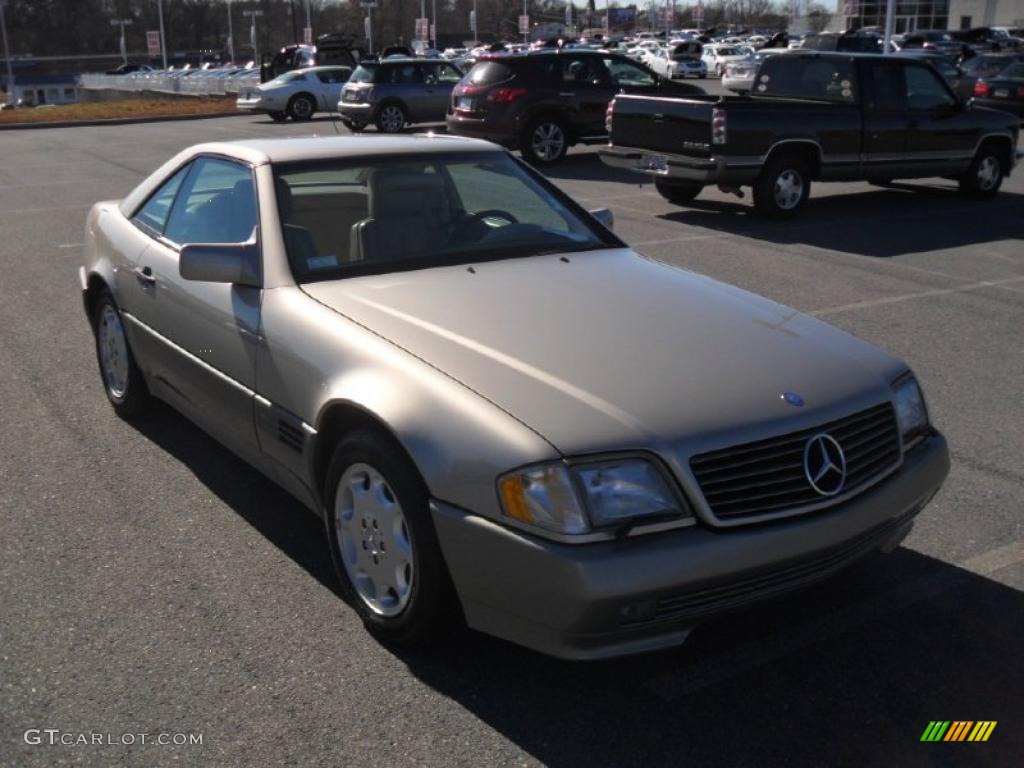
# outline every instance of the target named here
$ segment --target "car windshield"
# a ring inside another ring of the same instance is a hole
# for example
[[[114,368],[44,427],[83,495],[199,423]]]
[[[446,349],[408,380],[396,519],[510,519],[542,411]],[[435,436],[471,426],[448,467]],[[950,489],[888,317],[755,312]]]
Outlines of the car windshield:
[[[379,66],[372,64],[364,63],[359,65],[350,77],[348,82],[353,83],[373,83]]]
[[[489,260],[620,246],[619,241],[546,181],[503,152],[459,153],[426,156],[420,155],[318,161],[275,166],[275,188],[287,255],[296,281],[303,282]]]
[[[967,60],[964,64],[964,71],[973,76],[988,76],[997,73],[1006,67],[1009,62],[1008,58],[1003,56],[977,56]]]

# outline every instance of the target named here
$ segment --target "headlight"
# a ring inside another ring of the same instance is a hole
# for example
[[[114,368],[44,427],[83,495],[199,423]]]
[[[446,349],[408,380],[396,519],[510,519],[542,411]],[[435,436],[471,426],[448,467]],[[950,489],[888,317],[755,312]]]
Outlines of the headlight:
[[[905,447],[925,432],[929,423],[927,410],[923,395],[917,382],[912,374],[907,374],[893,383],[897,420]]]
[[[499,490],[504,514],[519,521],[560,533],[571,534],[585,533],[592,529],[689,515],[688,510],[671,488],[660,470],[649,461],[637,457],[570,464],[558,462],[520,470],[499,479]]]

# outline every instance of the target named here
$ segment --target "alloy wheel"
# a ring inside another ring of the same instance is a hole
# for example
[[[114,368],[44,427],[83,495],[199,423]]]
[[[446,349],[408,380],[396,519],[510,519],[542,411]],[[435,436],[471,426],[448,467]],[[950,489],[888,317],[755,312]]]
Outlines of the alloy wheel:
[[[339,549],[344,567],[353,588],[363,602],[376,614],[386,617],[396,616],[404,610],[411,597],[416,568],[410,529],[396,495],[382,474],[367,463],[355,463],[347,468],[340,479],[337,489],[334,512]]]
[[[123,398],[127,392],[128,372],[128,352],[123,325],[117,312],[111,304],[106,304],[102,310],[97,330],[102,374],[105,383],[111,395],[117,399]]]
[[[802,198],[804,187],[803,180],[800,174],[793,170],[785,170],[776,177],[774,188],[774,194],[775,202],[781,210],[792,210],[799,204]]]
[[[1001,170],[997,159],[991,156],[985,156],[978,165],[977,178],[977,183],[980,191],[987,192],[993,189],[1000,179]]]
[[[557,159],[562,153],[565,142],[565,137],[562,129],[557,123],[541,123],[536,128],[531,139],[531,145],[534,155],[544,162],[550,162]]]
[[[380,119],[381,127],[387,132],[398,132],[403,128],[405,121],[403,112],[399,107],[393,105],[382,108]]]

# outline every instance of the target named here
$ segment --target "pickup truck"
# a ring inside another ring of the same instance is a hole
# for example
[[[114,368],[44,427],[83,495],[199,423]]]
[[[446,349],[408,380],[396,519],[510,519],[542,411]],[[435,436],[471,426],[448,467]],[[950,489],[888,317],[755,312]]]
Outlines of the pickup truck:
[[[742,186],[752,186],[755,207],[770,218],[792,219],[807,201],[812,181],[864,180],[883,185],[897,178],[947,177],[958,181],[962,194],[980,199],[993,197],[1016,163],[1019,117],[978,106],[958,98],[935,69],[925,62],[906,57],[794,51],[766,58],[758,68],[750,96],[699,96],[678,97],[616,96],[606,114],[610,143],[599,151],[605,164],[651,174],[661,195],[677,205],[691,202],[705,186],[713,184],[743,197]]]

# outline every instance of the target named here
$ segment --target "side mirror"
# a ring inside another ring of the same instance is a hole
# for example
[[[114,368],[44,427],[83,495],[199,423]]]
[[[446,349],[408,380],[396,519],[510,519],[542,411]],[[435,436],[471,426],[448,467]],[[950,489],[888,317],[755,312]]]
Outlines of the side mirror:
[[[606,228],[609,230],[614,230],[614,216],[611,210],[607,208],[597,208],[589,211],[590,215]]]
[[[261,286],[259,251],[256,235],[257,231],[255,227],[247,242],[226,244],[188,244],[183,246],[179,253],[179,275],[186,280],[225,283],[254,287]]]

